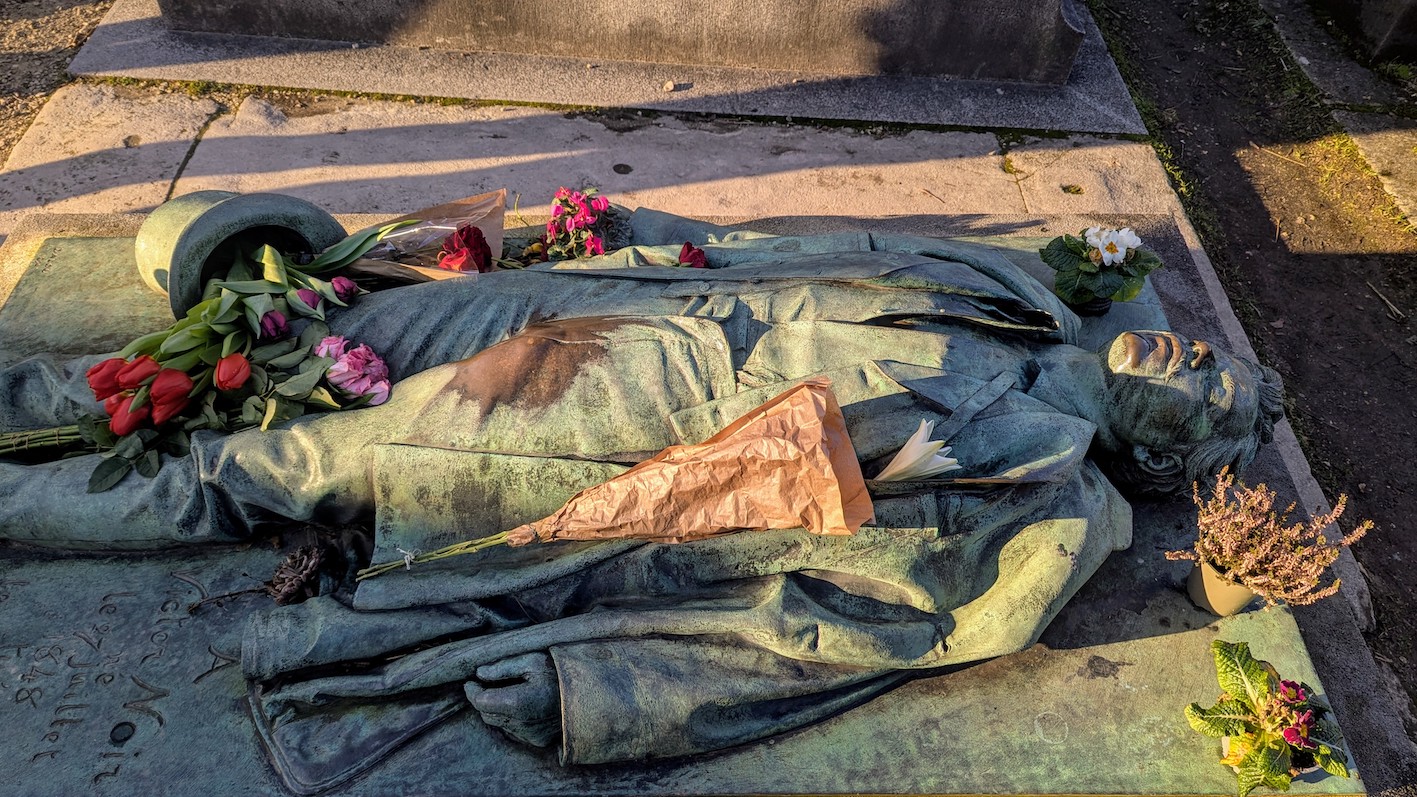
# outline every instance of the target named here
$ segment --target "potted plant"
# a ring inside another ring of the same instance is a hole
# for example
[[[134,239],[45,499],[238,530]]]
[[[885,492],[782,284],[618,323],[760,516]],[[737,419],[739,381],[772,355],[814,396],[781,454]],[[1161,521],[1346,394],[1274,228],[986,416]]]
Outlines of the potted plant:
[[[1239,797],[1244,797],[1260,785],[1287,792],[1293,777],[1315,766],[1335,776],[1348,777],[1347,758],[1340,731],[1330,717],[1331,707],[1316,697],[1315,690],[1305,683],[1281,679],[1273,666],[1252,656],[1247,643],[1217,640],[1211,643],[1221,695],[1214,706],[1205,709],[1195,702],[1185,708],[1186,719],[1197,732],[1226,741],[1220,763],[1232,767],[1237,774]]]
[[[1262,484],[1254,488],[1236,484],[1227,467],[1219,473],[1209,501],[1202,501],[1198,484],[1193,485],[1193,499],[1198,508],[1196,543],[1192,549],[1167,552],[1167,559],[1194,561],[1196,565],[1188,579],[1188,594],[1198,606],[1225,617],[1244,609],[1257,594],[1269,604],[1308,605],[1337,592],[1342,580],[1321,586],[1323,575],[1338,556],[1342,547],[1354,543],[1373,527],[1371,521],[1362,522],[1348,535],[1331,539],[1323,533],[1344,513],[1348,496],[1341,496],[1330,513],[1314,516],[1306,523],[1289,524],[1293,503],[1282,513],[1274,512],[1275,493]]]
[[[1065,234],[1054,239],[1039,251],[1042,261],[1056,271],[1053,291],[1078,314],[1098,316],[1106,313],[1113,301],[1131,301],[1144,288],[1146,275],[1163,265],[1153,252],[1141,248],[1141,239],[1129,228],[1114,229],[1095,226],[1079,232],[1078,236]]]

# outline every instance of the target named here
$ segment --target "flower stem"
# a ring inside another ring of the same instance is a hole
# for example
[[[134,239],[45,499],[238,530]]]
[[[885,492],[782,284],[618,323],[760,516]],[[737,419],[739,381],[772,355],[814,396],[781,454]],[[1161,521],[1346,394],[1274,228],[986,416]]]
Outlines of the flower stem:
[[[356,581],[362,581],[395,570],[408,567],[412,564],[419,564],[476,552],[507,543],[508,535],[505,531],[491,536],[457,543],[428,553],[419,554],[369,567],[356,573]]]
[[[0,456],[43,449],[66,447],[83,440],[78,424],[48,429],[0,433]]]

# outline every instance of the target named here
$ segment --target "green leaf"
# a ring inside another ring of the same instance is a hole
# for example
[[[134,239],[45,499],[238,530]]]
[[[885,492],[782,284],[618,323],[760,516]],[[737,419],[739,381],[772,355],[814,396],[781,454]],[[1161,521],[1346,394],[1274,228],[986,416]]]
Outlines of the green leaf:
[[[314,277],[307,277],[306,282],[307,286],[318,293],[328,302],[341,307],[347,307],[348,304],[340,300],[337,293],[334,289],[331,282]]]
[[[226,281],[248,281],[254,278],[254,274],[249,260],[242,252],[238,251],[234,254],[233,263],[226,276]]]
[[[183,371],[187,371],[196,366],[202,359],[202,355],[205,349],[195,348],[183,354],[182,354],[159,361],[164,367]]]
[[[150,355],[157,352],[160,346],[170,333],[170,328],[160,331],[147,334],[133,340],[116,355],[124,359],[129,359],[138,354],[146,354]]]
[[[91,475],[87,488],[87,493],[99,493],[109,490],[124,478],[134,467],[133,462],[119,456],[114,456],[103,459],[97,466]]]
[[[161,451],[175,457],[184,457],[190,455],[190,438],[187,432],[182,430],[177,430],[163,436],[159,443]]]
[[[1123,302],[1135,300],[1145,285],[1145,277],[1128,277],[1124,279],[1123,287],[1109,297],[1116,301]]]
[[[201,395],[209,390],[214,382],[214,369],[204,369],[202,373],[194,382],[193,387],[189,392],[189,398],[194,398]]]
[[[130,407],[130,412],[138,409],[147,403],[150,395],[150,386],[145,385],[137,390],[134,395]]]
[[[261,423],[266,411],[266,400],[258,396],[251,396],[244,401],[241,410],[240,419],[243,426],[253,426]]]
[[[215,366],[222,356],[223,343],[215,343],[199,351],[199,360],[209,366]]]
[[[1290,778],[1288,772],[1290,758],[1287,744],[1280,742],[1276,744],[1271,739],[1261,739],[1239,764],[1237,774],[1240,797],[1245,797],[1257,787],[1264,785],[1281,790],[1288,790]]]
[[[1326,744],[1319,744],[1318,749],[1315,753],[1316,763],[1326,772],[1337,777],[1349,778],[1349,771],[1346,765],[1346,755],[1341,751],[1336,751]]]
[[[286,370],[293,368],[298,365],[308,357],[310,352],[308,347],[302,346],[278,357],[273,358],[266,363],[267,368]]]
[[[299,345],[313,349],[316,346],[326,337],[329,336],[329,327],[322,321],[313,321],[299,334]]]
[[[173,355],[188,351],[207,342],[210,335],[210,329],[204,326],[193,326],[174,333],[164,341],[159,348],[159,353],[165,355]]]
[[[1088,288],[1095,296],[1109,297],[1123,289],[1125,282],[1125,277],[1116,271],[1104,271],[1091,275],[1087,278]]]
[[[259,395],[264,395],[268,392],[271,382],[269,374],[263,367],[253,364],[251,367],[251,380],[249,384],[252,391]]]
[[[1210,709],[1202,709],[1199,704],[1193,703],[1186,707],[1185,715],[1192,728],[1201,733],[1210,737],[1237,736],[1247,731],[1249,723],[1256,718],[1240,700],[1222,700]]]
[[[300,364],[299,373],[303,374],[312,371],[318,371],[322,374],[327,373],[331,366],[334,364],[335,360],[331,358],[320,357],[312,355]]]
[[[263,267],[262,276],[264,281],[287,286],[288,280],[285,261],[279,252],[269,245],[264,245],[256,253],[256,258]]]
[[[293,289],[288,291],[284,294],[287,304],[295,314],[304,317],[324,320],[324,313],[322,309],[307,304],[299,295],[297,290]]]
[[[152,478],[156,476],[159,470],[161,465],[159,452],[154,449],[149,449],[143,453],[143,455],[135,461],[135,468],[140,475],[146,478]]]
[[[253,364],[264,365],[272,360],[294,351],[301,343],[294,338],[287,338],[276,342],[258,347],[252,350],[248,358]]]
[[[278,293],[282,293],[287,289],[285,284],[264,280],[248,280],[246,281],[222,281],[217,284],[224,289],[244,295],[254,295]]]
[[[1096,274],[1101,270],[1101,266],[1085,256],[1077,261],[1078,269],[1085,274]]]
[[[279,410],[280,403],[278,399],[273,397],[266,401],[262,420],[259,425],[262,431],[268,430],[270,425],[276,421],[276,416]]]
[[[333,245],[318,256],[310,263],[300,268],[307,274],[313,275],[331,271],[349,264],[360,257],[375,245],[382,237],[399,228],[421,222],[414,220],[400,222],[360,231]]]
[[[1262,664],[1251,655],[1248,644],[1244,642],[1232,643],[1216,639],[1212,644],[1219,687],[1233,698],[1243,701],[1250,709],[1255,710],[1268,699],[1275,686],[1270,683],[1270,675],[1266,673]]]
[[[321,370],[314,369],[296,375],[276,386],[276,394],[290,398],[303,399],[311,393],[325,373]]]
[[[237,330],[230,333],[224,338],[221,349],[221,357],[226,357],[236,352],[244,347],[249,337],[244,331]]]
[[[1084,275],[1076,269],[1059,270],[1055,277],[1054,286],[1055,293],[1066,302],[1076,304],[1088,301],[1094,297],[1084,284]]]
[[[1145,249],[1136,249],[1134,257],[1129,258],[1127,262],[1131,269],[1140,276],[1145,276],[1151,272],[1163,267],[1163,261],[1154,253]]]
[[[1044,248],[1038,250],[1042,261],[1056,271],[1075,270],[1079,267],[1079,258],[1068,246],[1065,240],[1065,235],[1052,239]]]
[[[312,390],[307,398],[308,402],[327,409],[337,410],[343,407],[334,396],[324,387],[317,386]]]

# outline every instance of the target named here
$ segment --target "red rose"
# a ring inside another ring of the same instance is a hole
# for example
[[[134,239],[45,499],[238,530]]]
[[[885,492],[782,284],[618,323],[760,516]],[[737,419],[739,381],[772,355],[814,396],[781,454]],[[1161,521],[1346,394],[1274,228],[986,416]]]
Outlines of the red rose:
[[[484,235],[478,227],[469,224],[461,226],[453,233],[445,238],[442,245],[442,253],[438,264],[440,268],[452,270],[487,272],[491,270],[492,253]],[[449,261],[454,261],[454,265],[449,265]]]
[[[124,390],[136,390],[153,377],[161,370],[161,366],[150,356],[143,355],[128,363],[118,370],[116,374],[117,385]]]
[[[133,396],[123,396],[112,411],[109,426],[112,433],[119,437],[127,436],[141,427],[151,413],[151,405],[146,403],[136,410],[132,409]]]
[[[243,386],[250,376],[251,372],[248,360],[240,352],[235,352],[225,357],[221,358],[215,366],[214,383],[219,390],[236,390]]]
[[[694,246],[689,242],[685,242],[682,247],[679,257],[679,265],[689,266],[695,268],[707,268],[707,260],[705,252],[701,249]]]
[[[95,365],[86,371],[86,376],[90,387],[98,401],[104,401],[122,391],[117,382],[117,374],[127,363],[123,358],[109,358]]]
[[[151,386],[150,399],[152,406],[152,419],[155,425],[161,425],[180,413],[188,405],[189,395],[193,388],[193,382],[186,373],[175,369],[164,368],[158,373]]]

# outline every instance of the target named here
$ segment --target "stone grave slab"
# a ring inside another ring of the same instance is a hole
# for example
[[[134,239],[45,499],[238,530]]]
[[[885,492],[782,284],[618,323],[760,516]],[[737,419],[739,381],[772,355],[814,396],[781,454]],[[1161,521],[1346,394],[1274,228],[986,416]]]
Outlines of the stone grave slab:
[[[1212,639],[1243,640],[1288,676],[1306,680],[1324,692],[1353,685],[1321,682],[1293,617],[1285,610],[1252,611],[1218,621],[1191,606],[1181,587],[1188,565],[1165,561],[1162,551],[1183,546],[1192,533],[1193,510],[1184,499],[1163,503],[1136,502],[1134,545],[1114,553],[1030,650],[950,671],[922,673],[881,696],[798,731],[713,754],[633,765],[561,766],[554,755],[515,745],[465,711],[390,753],[376,767],[328,792],[339,794],[972,794],[1221,795],[1234,793],[1234,774],[1217,764],[1217,744],[1190,731],[1182,707],[1217,695],[1208,647]],[[9,780],[23,794],[111,793],[268,795],[288,792],[266,760],[250,715],[240,661],[243,624],[271,607],[268,598],[252,593],[188,610],[203,599],[256,586],[270,575],[283,554],[266,544],[135,555],[59,555],[4,545],[0,557],[0,701],[7,705],[0,743],[12,764]],[[133,324],[158,320],[150,312],[163,301],[117,272],[132,266],[121,254],[136,220],[120,217],[37,220],[12,236],[0,254],[0,355],[7,363],[41,345],[69,352],[104,350],[106,340],[92,322],[103,310],[43,316],[44,332],[13,336],[37,320],[25,307],[62,304],[70,289],[66,276],[87,270],[111,276],[108,298]],[[764,219],[750,225],[768,231],[808,231],[861,227],[1012,240],[1021,263],[1043,239],[1087,225],[1087,219],[1052,217],[914,217],[889,219]],[[1157,318],[1159,307],[1190,334],[1223,338],[1212,308],[1200,306],[1187,244],[1169,215],[1106,219],[1133,225],[1169,265],[1127,321]],[[1296,794],[1362,794],[1359,778],[1307,777],[1294,783]],[[1276,452],[1265,450],[1249,475],[1292,493],[1293,487]]]

